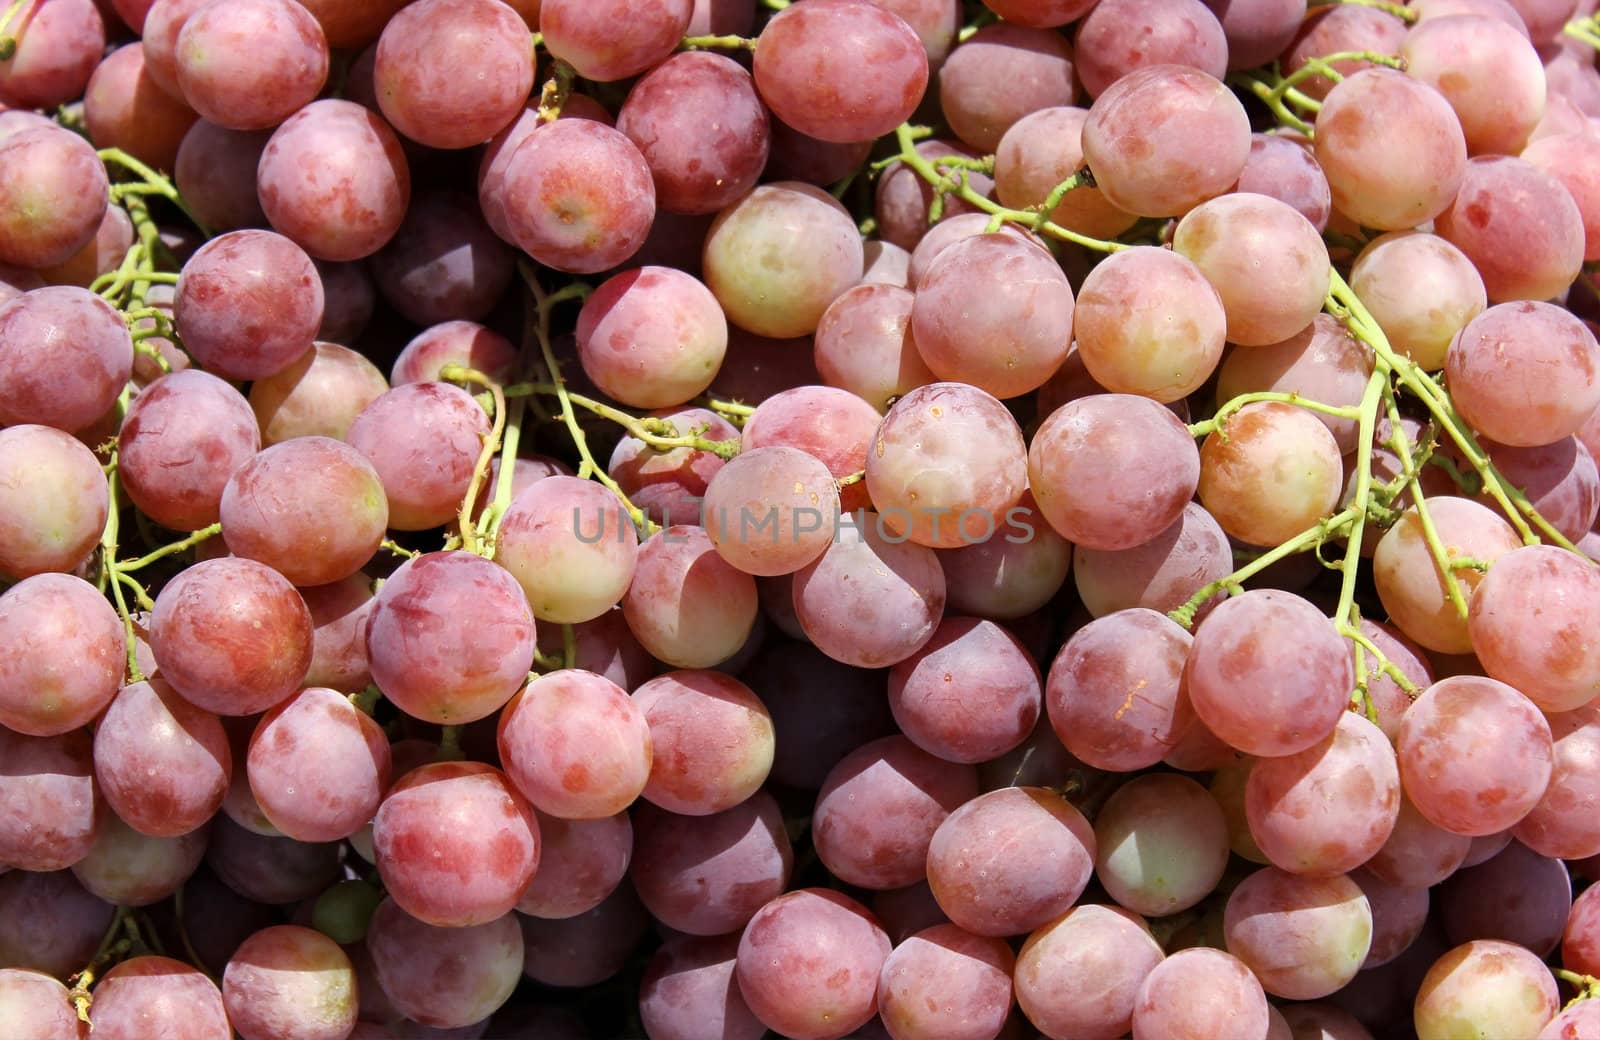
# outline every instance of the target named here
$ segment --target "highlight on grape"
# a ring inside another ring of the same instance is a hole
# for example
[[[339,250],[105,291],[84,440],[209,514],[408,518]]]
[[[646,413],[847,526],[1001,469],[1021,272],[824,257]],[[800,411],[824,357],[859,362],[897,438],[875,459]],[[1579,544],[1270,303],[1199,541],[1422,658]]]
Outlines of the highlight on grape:
[[[0,1040],[1600,1040],[1600,0],[0,0]]]

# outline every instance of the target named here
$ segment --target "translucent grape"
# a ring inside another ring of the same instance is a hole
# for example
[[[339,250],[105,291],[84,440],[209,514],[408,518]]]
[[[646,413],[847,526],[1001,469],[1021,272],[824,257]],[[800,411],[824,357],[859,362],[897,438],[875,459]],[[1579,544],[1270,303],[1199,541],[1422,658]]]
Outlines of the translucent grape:
[[[1600,854],[1600,832],[1594,808],[1600,796],[1600,771],[1596,767],[1600,745],[1600,706],[1591,704],[1577,710],[1546,716],[1552,730],[1554,760],[1550,782],[1538,803],[1513,829],[1516,839],[1543,856],[1572,859]]]
[[[1392,623],[1409,637],[1430,650],[1447,653],[1468,653],[1473,648],[1468,626],[1447,597],[1444,581],[1428,548],[1419,516],[1414,506],[1405,511],[1379,542],[1373,558],[1373,575],[1380,599]],[[1495,512],[1477,502],[1451,497],[1429,499],[1430,517],[1447,557],[1470,557],[1490,563],[1521,544],[1512,528]],[[1484,575],[1474,568],[1453,569],[1451,578],[1468,601]]]
[[[1483,577],[1472,594],[1468,624],[1473,649],[1487,674],[1514,687],[1543,711],[1560,712],[1581,708],[1600,695],[1600,658],[1590,659],[1600,648],[1591,650],[1585,635],[1600,618],[1600,570],[1577,555],[1555,546],[1524,546],[1506,553]]]
[[[100,1040],[138,1040],[163,1033],[184,1040],[225,1040],[233,1034],[220,991],[212,980],[196,968],[164,956],[144,955],[125,960],[106,972],[96,984],[90,1018],[91,1029]]]
[[[289,1037],[299,1040],[337,1040],[353,1030],[358,1009],[355,973],[349,958],[333,940],[312,929],[285,924],[257,932],[242,944],[227,964],[222,981],[222,996],[232,1027],[248,1040]]]
[[[1251,967],[1268,993],[1298,1000],[1318,999],[1339,989],[1353,978],[1366,958],[1372,939],[1372,915],[1368,901],[1359,886],[1342,873],[1324,878],[1308,878],[1290,874],[1268,866],[1245,878],[1227,899],[1224,927],[1229,952]]]
[[[73,876],[90,892],[110,903],[125,906],[146,906],[166,900],[183,887],[202,862],[207,843],[207,831],[203,828],[170,838],[158,838],[139,833],[111,812],[99,820],[94,844],[87,855],[72,866]]]
[[[672,268],[650,266],[617,274],[600,285],[585,301],[577,323],[578,356],[586,374],[606,395],[636,408],[661,408],[679,405],[703,392],[713,381],[727,348],[727,324],[716,297],[698,279]]]
[[[1087,903],[1074,908],[1030,935],[1017,956],[1014,978],[1016,997],[1027,1019],[1049,1036],[1119,1036],[1128,1033],[1140,984],[1163,960],[1163,953],[1140,919],[1119,908]],[[1061,979],[1074,979],[1072,987],[1062,987]]]
[[[276,828],[296,840],[308,842],[338,841],[359,829],[372,818],[389,783],[391,755],[387,740],[377,724],[337,691],[312,686],[263,716],[249,742],[247,768],[250,788],[261,809]]]
[[[1133,1040],[1154,1040],[1179,1034],[1194,1040],[1227,1040],[1248,1037],[1267,1037],[1268,1007],[1262,987],[1248,967],[1236,957],[1215,948],[1183,949],[1155,965],[1140,985],[1133,1005],[1131,1022]]]
[[[742,682],[717,672],[682,670],[661,675],[633,690],[633,700],[648,721],[654,753],[650,776],[642,797],[661,808],[685,815],[708,815],[738,805],[760,788],[771,768],[774,744],[772,719],[757,696]]]
[[[1522,149],[1545,109],[1546,80],[1540,57],[1524,34],[1501,20],[1483,15],[1464,14],[1430,18],[1409,30],[1399,51],[1408,74],[1435,88],[1446,98],[1460,121],[1470,154],[1514,154]]]
[[[1153,538],[1127,549],[1108,551],[1076,547],[1073,566],[1076,589],[1085,607],[1097,618],[1136,606],[1161,611],[1176,609],[1207,584],[1227,576],[1233,569],[1232,551],[1226,535],[1211,514],[1195,502],[1186,503],[1179,517]],[[1214,603],[1212,599],[1196,615],[1202,617]]]
[[[8,231],[0,247],[0,262],[27,268],[45,267],[65,262],[94,240],[106,212],[110,182],[92,146],[79,135],[51,126],[42,126],[17,132],[0,141],[0,220]]]
[[[854,394],[834,387],[806,386],[783,391],[764,400],[746,420],[742,429],[742,446],[745,451],[778,444],[798,449],[824,462],[836,481],[861,472],[866,464],[869,446],[882,418],[874,407]],[[864,483],[859,481],[839,489],[842,510],[850,512],[871,506]]]
[[[639,1013],[646,1032],[654,1040],[695,1040],[707,1034],[727,1040],[760,1040],[767,1030],[746,1005],[735,980],[736,954],[740,939],[737,935],[714,937],[679,937],[664,943],[651,959],[639,984]]]
[[[519,791],[541,811],[564,819],[603,819],[625,810],[643,791],[651,771],[652,739],[644,714],[620,687],[599,675],[574,669],[563,669],[535,678],[508,704],[497,725],[497,745],[504,768]]]
[[[951,1040],[983,1040],[997,1035],[1007,1018],[1012,1003],[1011,978],[1014,956],[1003,940],[972,935],[953,925],[941,923],[903,940],[885,959],[880,976],[878,998],[881,1020],[891,1037],[913,1038],[934,1035]]]
[[[23,3],[7,24],[7,36],[15,42],[0,74],[0,98],[9,106],[24,108],[56,108],[80,96],[105,49],[107,33],[100,9],[90,0],[55,0],[51,2]]]
[[[147,74],[142,45],[136,42],[115,49],[97,66],[84,91],[84,120],[91,140],[98,148],[117,147],[158,169],[173,171],[183,141],[199,116],[183,101],[170,96]],[[108,215],[121,212],[117,206],[107,210]],[[193,200],[185,193],[185,203],[192,206]],[[243,186],[253,193],[253,184]]]
[[[1357,257],[1350,275],[1350,284],[1384,332],[1392,347],[1430,371],[1444,367],[1447,350],[1456,333],[1488,306],[1483,281],[1467,256],[1445,239],[1421,231],[1396,231],[1372,239]]]
[[[1217,887],[1227,863],[1229,849],[1227,823],[1216,799],[1195,781],[1175,774],[1157,773],[1139,776],[1118,788],[1103,805],[1095,820],[1096,877],[1119,906],[1150,916],[1166,916],[1195,906]]]
[[[792,573],[819,559],[829,547],[840,515],[839,492],[825,462],[795,447],[772,445],[745,450],[720,469],[708,484],[703,506],[705,530],[720,557],[745,573],[765,576]]]
[[[1432,964],[1416,995],[1414,1022],[1419,1040],[1438,1040],[1472,1031],[1495,1035],[1534,1035],[1555,1015],[1560,1006],[1555,981],[1536,955],[1514,944],[1493,940],[1479,940],[1456,947]]]
[[[373,399],[352,421],[345,439],[372,463],[382,481],[389,508],[389,527],[398,530],[425,530],[445,523],[458,515],[482,447],[482,439],[491,428],[489,417],[471,395],[456,386],[440,382],[404,383]]]
[[[355,418],[366,406],[389,389],[388,383],[374,364],[358,352],[335,343],[318,341],[310,350],[277,374],[252,382],[248,401],[259,425],[263,444],[273,445],[298,437],[320,436],[343,440]]]
[[[569,623],[588,621],[604,613],[621,599],[634,575],[638,534],[616,496],[596,482],[557,475],[539,481],[517,495],[505,513],[497,537],[497,561],[517,579],[537,620]]]
[[[7,650],[0,662],[0,727],[39,738],[67,734],[92,721],[113,698],[121,684],[126,663],[124,627],[105,597],[86,581],[66,574],[39,574],[19,582],[0,595],[0,642]]]
[[[1274,401],[1249,403],[1226,417],[1218,430],[1208,435],[1201,446],[1198,488],[1200,501],[1227,533],[1250,544],[1269,546],[1284,542],[1334,513],[1344,488],[1344,470],[1337,440],[1317,415],[1296,405]]]

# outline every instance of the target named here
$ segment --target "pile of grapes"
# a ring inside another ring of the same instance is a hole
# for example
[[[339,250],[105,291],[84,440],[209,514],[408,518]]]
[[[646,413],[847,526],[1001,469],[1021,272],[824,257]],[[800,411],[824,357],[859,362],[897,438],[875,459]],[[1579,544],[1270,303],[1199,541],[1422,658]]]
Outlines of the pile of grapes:
[[[0,38],[0,1040],[474,1040],[1115,1040],[1596,1040],[1599,1032],[1600,770],[1600,23],[1595,0],[374,0],[2,0]]]

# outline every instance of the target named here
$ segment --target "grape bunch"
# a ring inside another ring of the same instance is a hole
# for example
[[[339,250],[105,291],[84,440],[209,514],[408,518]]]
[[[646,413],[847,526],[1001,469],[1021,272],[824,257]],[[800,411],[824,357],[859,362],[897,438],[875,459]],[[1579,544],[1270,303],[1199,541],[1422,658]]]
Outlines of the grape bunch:
[[[0,1040],[997,1040],[1339,1040],[1600,1038],[1600,18],[1593,0],[10,0],[0,5]]]

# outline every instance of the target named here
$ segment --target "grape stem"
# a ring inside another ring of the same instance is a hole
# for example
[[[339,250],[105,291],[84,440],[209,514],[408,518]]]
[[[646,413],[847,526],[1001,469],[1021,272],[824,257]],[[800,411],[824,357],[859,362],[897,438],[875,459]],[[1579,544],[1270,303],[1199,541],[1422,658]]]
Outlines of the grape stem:
[[[200,544],[222,532],[222,524],[218,522],[192,532],[183,539],[161,547],[143,556],[131,561],[120,562],[116,566],[119,572],[126,573],[138,570],[150,565],[163,558],[176,554]]]
[[[1570,1007],[1584,1000],[1600,998],[1600,979],[1590,975],[1577,973],[1567,969],[1552,969],[1553,973],[1558,980],[1566,982],[1577,990],[1577,995],[1567,1003],[1566,1007]]]
[[[492,553],[480,536],[472,516],[479,494],[490,471],[491,464],[500,449],[506,426],[507,403],[503,388],[499,382],[477,370],[454,364],[445,365],[441,373],[441,379],[484,386],[492,398],[493,418],[490,431],[484,436],[479,455],[458,511],[458,524],[462,545],[466,550],[491,559]],[[502,472],[510,467],[502,466]]]
[[[28,4],[31,0],[15,0],[0,18],[0,33],[5,33],[0,38],[0,61],[8,61],[15,56],[18,44],[16,37],[9,32],[10,26],[23,7]]]
[[[1239,410],[1252,403],[1271,402],[1285,403],[1343,419],[1359,420],[1361,416],[1360,406],[1339,406],[1322,403],[1293,392],[1261,391],[1238,395],[1219,407],[1211,419],[1188,424],[1189,432],[1196,437],[1203,437],[1213,433],[1226,440],[1226,422]]]
[[[1596,50],[1600,50],[1600,16],[1591,15],[1585,17],[1574,19],[1566,24],[1563,28],[1564,34],[1587,44]]]
[[[685,37],[680,44],[681,48],[687,50],[718,49],[745,49],[755,52],[757,45],[757,39],[731,34],[726,35],[709,35]]]
[[[553,64],[552,75],[542,86],[537,111],[538,121],[546,123],[555,121],[560,117],[561,111],[576,75],[575,69],[562,59],[556,58]]]
[[[944,172],[936,162],[921,155],[915,150],[916,130],[911,124],[902,124],[895,132],[900,151],[893,159],[903,162],[934,188],[935,196],[930,211],[930,222],[936,221],[942,213],[945,197],[953,196],[981,211],[1009,222],[1021,224],[1045,235],[1103,253],[1115,252],[1130,247],[1123,243],[1098,239],[1083,235],[1042,217],[1042,212],[1016,209],[1002,206],[973,189],[967,181],[965,168],[956,167],[953,175]]]
[[[148,194],[156,194],[167,199],[190,221],[203,237],[211,238],[210,230],[189,209],[170,179],[162,175],[143,162],[119,148],[104,148],[96,152],[102,163],[119,166],[139,179],[135,184],[121,183],[112,186],[113,201],[123,201],[119,194],[126,196]]]
[[[576,637],[574,627],[570,624],[563,623],[561,627],[562,635],[562,667],[569,670],[576,667]]]
[[[622,426],[629,434],[656,451],[666,452],[682,448],[710,452],[724,459],[731,459],[740,452],[740,440],[736,438],[725,440],[711,440],[694,434],[682,435],[670,420],[651,417],[639,418],[578,393],[568,390],[566,394],[571,403],[592,413]],[[524,397],[530,394],[558,396],[556,384],[531,381],[506,387],[507,397]]]
[[[348,695],[350,702],[359,710],[370,717],[374,714],[377,703],[382,700],[381,690],[374,684],[369,684],[363,691]]]
[[[123,574],[116,560],[119,532],[119,503],[120,487],[116,465],[116,456],[113,452],[108,478],[110,504],[101,542],[101,568],[104,576],[109,579],[110,592],[118,614],[123,621],[128,682],[133,683],[140,682],[145,678],[137,662],[135,627],[123,593],[123,582],[130,582],[141,595],[144,591],[132,578]]]
[[[1327,6],[1346,5],[1368,7],[1384,11],[1409,24],[1417,20],[1417,12],[1400,4],[1388,2],[1384,0],[1309,0],[1309,7],[1314,8]]]

